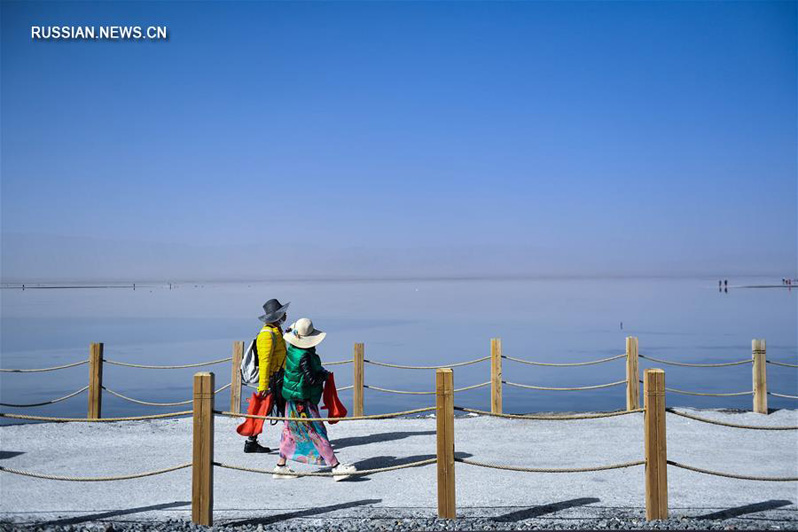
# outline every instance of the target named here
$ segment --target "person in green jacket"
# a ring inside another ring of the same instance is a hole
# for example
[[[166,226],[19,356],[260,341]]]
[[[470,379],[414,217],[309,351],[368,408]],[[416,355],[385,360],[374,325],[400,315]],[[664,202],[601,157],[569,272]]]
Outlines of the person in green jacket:
[[[282,395],[286,402],[285,417],[306,418],[321,418],[318,407],[329,372],[323,368],[320,357],[316,352],[316,347],[325,338],[326,333],[314,328],[312,321],[307,318],[302,318],[290,326],[284,335],[287,349]],[[272,477],[280,479],[293,478],[292,471],[286,464],[287,459],[307,464],[326,464],[332,467],[333,477],[335,481],[343,480],[357,470],[353,466],[341,464],[336,457],[329,441],[324,423],[320,421],[285,421],[281,437],[279,458]]]

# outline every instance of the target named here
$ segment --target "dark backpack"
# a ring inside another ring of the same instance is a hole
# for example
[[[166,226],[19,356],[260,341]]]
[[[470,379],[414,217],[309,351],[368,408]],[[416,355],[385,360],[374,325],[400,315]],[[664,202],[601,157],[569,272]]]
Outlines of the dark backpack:
[[[286,401],[282,396],[284,377],[284,368],[280,368],[280,369],[271,375],[270,374],[268,387],[273,399],[271,414],[270,415],[277,417],[285,417],[285,411]],[[276,421],[272,421],[272,426],[278,422]]]

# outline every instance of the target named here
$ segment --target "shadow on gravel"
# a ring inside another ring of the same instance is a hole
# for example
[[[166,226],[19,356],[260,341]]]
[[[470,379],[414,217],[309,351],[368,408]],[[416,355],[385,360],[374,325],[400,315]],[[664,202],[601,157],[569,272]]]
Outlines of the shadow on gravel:
[[[403,465],[418,461],[436,458],[436,455],[430,454],[426,455],[417,455],[398,458],[394,456],[376,456],[362,460],[353,464],[359,470],[364,470],[373,469]],[[455,452],[455,458],[469,458],[473,456],[469,453],[459,452]]]
[[[367,499],[309,509],[278,514],[271,516],[238,521],[225,522],[223,526],[243,526],[250,525],[254,526],[261,525],[266,526],[296,518],[311,517],[339,510],[362,506],[372,505],[382,502],[382,499]]]
[[[599,498],[579,498],[568,500],[530,508],[523,510],[513,512],[493,518],[494,521],[503,522],[515,522],[538,517],[544,515],[571,508],[600,502]]]
[[[71,525],[89,521],[93,521],[137,513],[157,510],[161,510],[183,506],[191,506],[191,501],[175,501],[175,502],[127,509],[123,510],[115,510],[101,513],[89,514],[63,519],[48,521],[42,524],[42,526]]]
[[[414,432],[394,432],[380,433],[366,436],[342,438],[333,441],[332,444],[335,450],[344,448],[367,444],[398,440],[413,436],[428,435],[435,435],[436,431],[416,431]]]
[[[770,500],[764,502],[747,505],[728,509],[708,514],[694,517],[695,519],[706,520],[728,519],[737,517],[748,514],[764,511],[776,509],[793,504],[793,501],[783,500]]]
[[[24,452],[6,451],[0,451],[0,459],[6,459],[11,458],[24,454]]]

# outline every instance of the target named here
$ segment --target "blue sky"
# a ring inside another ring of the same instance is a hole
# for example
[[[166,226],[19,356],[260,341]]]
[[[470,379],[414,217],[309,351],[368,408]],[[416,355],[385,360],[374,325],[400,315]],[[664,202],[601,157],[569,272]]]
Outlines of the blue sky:
[[[2,2],[1,127],[3,279],[264,278],[275,276],[742,274],[795,275],[798,261],[797,3],[789,2],[326,2],[27,3]],[[167,25],[170,39],[163,42],[31,41],[30,25],[103,25]]]

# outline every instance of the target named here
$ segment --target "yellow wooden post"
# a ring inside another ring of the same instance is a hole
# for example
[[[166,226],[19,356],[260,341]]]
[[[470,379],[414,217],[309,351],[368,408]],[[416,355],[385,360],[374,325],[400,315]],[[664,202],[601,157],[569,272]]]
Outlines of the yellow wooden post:
[[[752,346],[753,368],[753,408],[756,413],[768,414],[767,388],[766,373],[766,343],[765,339],[752,339]]]
[[[640,408],[639,393],[639,361],[638,357],[639,349],[638,338],[630,336],[626,338],[626,375],[627,379],[626,394],[626,406],[627,410],[635,410]]]
[[[199,372],[194,375],[193,392],[193,451],[192,474],[192,522],[203,526],[213,526],[213,468],[214,446],[214,374],[210,372]]]
[[[450,368],[436,369],[436,414],[437,436],[437,465],[438,499],[438,517],[452,519],[456,518],[455,487],[454,436],[454,416],[453,373]]]
[[[491,412],[495,414],[501,414],[503,409],[502,392],[502,343],[500,338],[491,338],[491,345]]]
[[[660,369],[646,369],[644,380],[645,404],[644,422],[645,455],[646,463],[645,468],[646,512],[647,520],[668,519],[667,459],[665,409],[665,372]]]
[[[230,411],[236,413],[240,413],[241,409],[241,393],[242,389],[241,366],[245,345],[244,341],[234,341],[232,351],[231,385],[230,406]]]
[[[353,416],[363,416],[364,414],[364,343],[354,343],[354,350],[353,375]]]
[[[101,419],[102,396],[103,356],[104,343],[92,343],[90,346],[89,369],[88,411],[87,419]]]

